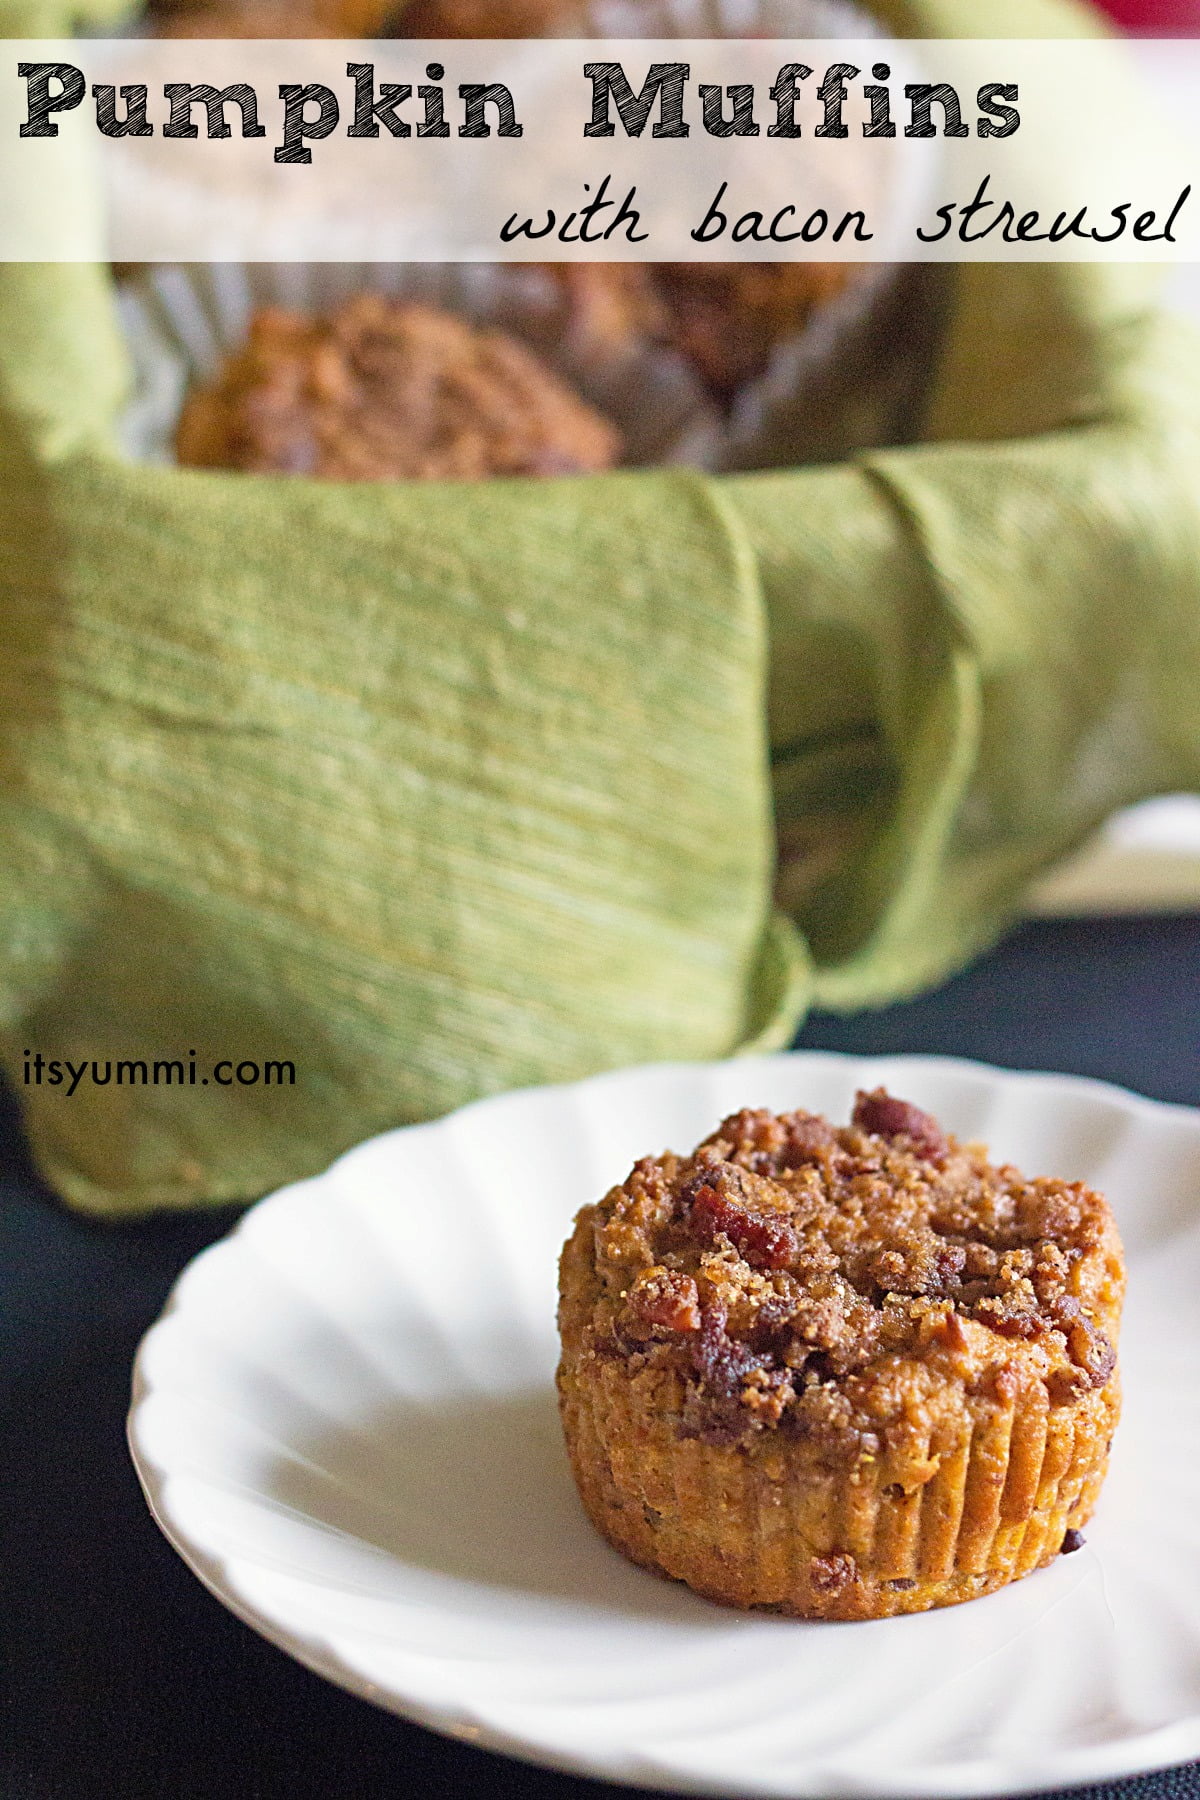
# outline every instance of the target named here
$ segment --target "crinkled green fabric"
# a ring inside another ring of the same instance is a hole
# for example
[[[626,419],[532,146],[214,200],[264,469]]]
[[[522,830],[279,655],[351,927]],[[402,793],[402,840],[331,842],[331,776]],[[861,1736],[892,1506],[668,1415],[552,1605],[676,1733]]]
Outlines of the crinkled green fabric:
[[[836,466],[715,479],[665,471],[567,481],[350,487],[132,466],[114,446],[128,371],[107,276],[97,268],[7,266],[0,276],[0,1034],[43,1171],[72,1203],[106,1216],[251,1195],[318,1169],[362,1136],[498,1089],[650,1058],[705,1057],[786,1041],[812,1000],[844,1008],[880,1002],[938,980],[1003,927],[1029,879],[1123,801],[1200,782],[1200,350],[1192,333],[1156,314],[1143,270],[982,265],[952,272],[949,317],[921,443]],[[1000,24],[978,0],[891,0],[878,8],[895,28],[924,36],[1062,33],[1087,21],[1055,0],[1006,0]],[[109,1085],[24,1085],[24,1053],[114,1068]],[[223,1062],[293,1060],[296,1086],[222,1086],[203,1075]],[[117,1065],[195,1057],[196,1083],[115,1078]],[[71,10],[8,0],[7,29],[61,30]]]

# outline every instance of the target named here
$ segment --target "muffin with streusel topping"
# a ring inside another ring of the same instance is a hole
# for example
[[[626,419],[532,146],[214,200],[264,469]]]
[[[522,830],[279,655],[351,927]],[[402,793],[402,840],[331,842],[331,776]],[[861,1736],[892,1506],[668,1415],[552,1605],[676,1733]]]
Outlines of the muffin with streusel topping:
[[[185,466],[305,475],[341,481],[476,480],[496,476],[560,475],[597,472],[613,467],[621,455],[621,434],[534,353],[502,330],[480,328],[440,308],[363,292],[323,316],[266,307],[252,318],[247,343],[227,357],[213,379],[191,389],[176,430],[176,459]]]
[[[810,1114],[745,1111],[728,1118],[691,1156],[645,1159],[601,1203],[583,1208],[561,1260],[559,1403],[580,1496],[594,1524],[625,1555],[718,1601],[817,1619],[862,1620],[952,1604],[990,1592],[1075,1548],[1103,1481],[1120,1402],[1115,1348],[1126,1276],[1120,1240],[1106,1201],[1088,1187],[992,1165],[982,1147],[960,1144],[927,1113],[882,1091],[859,1094],[848,1128]]]

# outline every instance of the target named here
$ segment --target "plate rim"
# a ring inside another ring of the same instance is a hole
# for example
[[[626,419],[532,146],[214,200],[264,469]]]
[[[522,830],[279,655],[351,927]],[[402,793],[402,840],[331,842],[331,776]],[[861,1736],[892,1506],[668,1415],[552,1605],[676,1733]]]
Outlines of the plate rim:
[[[1055,1765],[989,1762],[987,1779],[964,1779],[962,1773],[978,1765],[952,1761],[937,1772],[921,1764],[916,1783],[858,1782],[826,1773],[819,1758],[812,1761],[815,1782],[787,1788],[769,1780],[732,1790],[727,1782],[662,1767],[639,1767],[636,1754],[572,1753],[455,1713],[455,1702],[442,1707],[373,1683],[342,1657],[330,1635],[284,1626],[244,1594],[227,1558],[198,1544],[173,1515],[169,1496],[174,1475],[146,1448],[140,1429],[141,1416],[156,1390],[145,1369],[148,1346],[185,1302],[184,1287],[196,1265],[229,1256],[250,1220],[265,1209],[283,1209],[296,1194],[328,1181],[347,1160],[390,1139],[436,1130],[449,1121],[534,1094],[563,1094],[645,1076],[693,1076],[702,1071],[785,1064],[890,1065],[967,1073],[989,1083],[1068,1088],[1129,1111],[1185,1118],[1200,1128],[1200,1107],[1156,1099],[1119,1084],[1090,1076],[1000,1065],[951,1055],[897,1052],[871,1053],[802,1049],[717,1059],[675,1060],[625,1066],[562,1083],[531,1084],[480,1097],[433,1119],[390,1128],[343,1150],[325,1169],[275,1189],[249,1205],[227,1232],[188,1261],[173,1283],[161,1311],[139,1341],[132,1368],[124,1437],[151,1518],[176,1553],[212,1596],[271,1645],[344,1691],[446,1738],[548,1770],[656,1792],[764,1800],[786,1794],[878,1800],[916,1800],[922,1795],[942,1800],[992,1800],[998,1796],[1063,1791],[1162,1771],[1200,1760],[1200,1713],[1104,1745],[1086,1746],[1059,1756]]]

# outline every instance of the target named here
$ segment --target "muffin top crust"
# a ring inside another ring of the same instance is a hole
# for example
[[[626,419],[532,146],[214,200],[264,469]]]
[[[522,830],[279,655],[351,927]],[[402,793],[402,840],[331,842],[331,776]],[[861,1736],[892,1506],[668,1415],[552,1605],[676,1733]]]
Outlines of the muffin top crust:
[[[503,331],[480,328],[432,306],[361,293],[323,316],[265,307],[254,316],[246,345],[228,357],[212,383],[195,388],[186,401],[177,432],[176,452],[182,465],[308,475],[340,480],[477,479],[493,476],[574,474],[608,469],[621,458],[619,432],[531,351]]]
[[[591,1340],[596,1356],[622,1358],[633,1375],[664,1375],[679,1398],[679,1433],[716,1444],[746,1443],[775,1430],[801,1434],[853,1456],[869,1455],[877,1434],[938,1407],[947,1391],[1010,1403],[1020,1388],[1041,1387],[1043,1405],[1066,1405],[1103,1386],[1113,1374],[1124,1270],[1119,1238],[1105,1199],[1082,1184],[1024,1176],[1012,1166],[992,1166],[981,1146],[961,1145],[928,1114],[882,1090],[858,1095],[850,1126],[839,1128],[813,1114],[745,1110],[731,1116],[687,1158],[671,1154],[640,1160],[624,1183],[579,1217],[574,1252],[592,1259]]]

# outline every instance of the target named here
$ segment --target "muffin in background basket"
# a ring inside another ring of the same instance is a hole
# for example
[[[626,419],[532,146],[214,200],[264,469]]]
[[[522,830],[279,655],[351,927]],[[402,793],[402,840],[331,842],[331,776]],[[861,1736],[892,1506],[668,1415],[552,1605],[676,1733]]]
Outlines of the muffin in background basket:
[[[157,36],[207,39],[274,38],[351,38],[376,36],[385,29],[388,12],[387,0],[152,0],[147,14],[152,33]]]
[[[435,307],[362,293],[322,316],[265,307],[253,317],[247,344],[226,358],[214,381],[195,387],[186,399],[176,433],[176,457],[187,466],[312,475],[335,480],[475,479],[507,475],[552,475],[605,470],[620,460],[620,433],[529,350],[502,331],[480,329]]]
[[[410,38],[447,39],[519,39],[545,36],[571,25],[578,25],[583,36],[584,12],[577,0],[409,0],[404,4],[394,6],[388,16],[385,29],[392,34]]]
[[[600,1204],[582,1210],[561,1261],[559,1394],[566,1439],[581,1498],[595,1526],[629,1558],[723,1603],[815,1619],[858,1620],[926,1610],[982,1596],[1076,1548],[1101,1488],[1120,1403],[1115,1347],[1126,1277],[1120,1240],[1105,1200],[1081,1184],[1025,1176],[945,1134],[931,1116],[881,1090],[858,1096],[851,1126],[837,1129],[819,1116],[746,1111],[730,1117],[691,1156],[646,1158]]]
[[[700,381],[707,396],[727,409],[746,386],[764,375],[778,346],[798,337],[818,309],[846,289],[864,265],[800,263],[596,264],[539,264],[551,280],[556,298],[552,327],[585,359],[628,356],[656,346],[680,357]]]
[[[670,321],[670,339],[700,376],[709,394],[729,405],[741,388],[764,373],[777,346],[799,334],[819,307],[845,289],[857,273],[855,264],[795,263],[699,264],[660,264],[655,271]]]
[[[818,308],[845,290],[864,270],[861,264],[802,262],[544,265],[557,280],[573,337],[589,348],[588,333],[596,333],[596,350],[620,350],[619,332],[625,332],[625,348],[657,341],[681,355],[700,378],[708,395],[727,408],[743,387],[766,372],[776,348],[798,336]],[[527,38],[588,32],[588,9],[577,0],[409,0],[392,14],[387,28],[396,36],[418,39]]]

